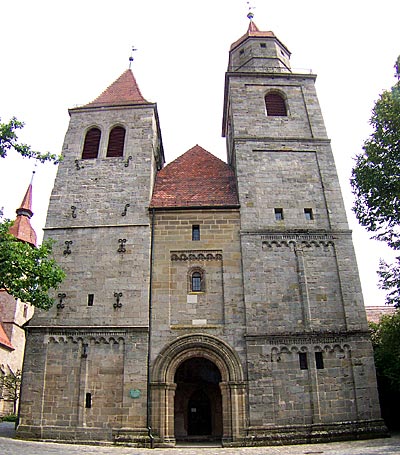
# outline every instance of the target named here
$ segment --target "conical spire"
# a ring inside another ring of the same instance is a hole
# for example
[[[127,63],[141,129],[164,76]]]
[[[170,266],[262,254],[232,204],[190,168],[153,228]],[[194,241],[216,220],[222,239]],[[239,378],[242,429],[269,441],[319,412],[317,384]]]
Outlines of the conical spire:
[[[138,86],[135,78],[131,70],[129,68],[98,97],[93,101],[83,107],[89,107],[116,106],[138,104],[149,104],[142,95]]]
[[[10,227],[9,232],[11,234],[19,240],[31,244],[32,246],[36,246],[37,237],[35,232],[31,225],[30,220],[33,214],[32,209],[32,181],[29,185],[21,204],[21,206],[16,210],[17,216],[15,220],[13,225]]]

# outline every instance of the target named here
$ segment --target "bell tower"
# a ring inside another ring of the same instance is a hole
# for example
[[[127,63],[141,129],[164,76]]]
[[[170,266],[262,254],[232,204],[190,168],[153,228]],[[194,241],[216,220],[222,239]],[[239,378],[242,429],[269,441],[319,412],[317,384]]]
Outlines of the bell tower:
[[[28,328],[25,369],[25,377],[30,386],[21,398],[23,404],[18,432],[21,437],[57,438],[85,440],[118,440],[125,437],[119,429],[128,427],[131,440],[142,441],[147,439],[146,418],[147,382],[146,366],[148,349],[150,258],[151,227],[148,209],[156,173],[165,163],[156,104],[145,101],[131,70],[127,70],[96,99],[88,104],[69,110],[70,120],[62,151],[63,159],[60,164],[51,196],[44,236],[55,241],[53,251],[55,258],[67,275],[58,290],[53,307],[47,312],[37,310]],[[42,405],[50,399],[52,406]]]
[[[333,157],[315,88],[316,75],[295,73],[290,67],[290,50],[271,32],[260,31],[251,18],[247,33],[231,45],[225,83],[225,94],[223,116],[223,134],[226,138],[228,161],[235,171],[240,205],[240,231],[246,316],[246,336],[249,378],[256,378],[260,371],[269,371],[267,379],[249,381],[250,428],[277,425],[290,426],[293,421],[302,424],[334,424],[342,421],[373,420],[380,416],[372,354],[356,261]],[[338,376],[336,349],[341,352],[339,362],[353,379],[349,380]],[[348,390],[329,399],[329,381],[333,381],[339,390]],[[294,373],[297,369],[305,381],[296,394],[295,390],[300,384]],[[283,415],[279,411],[282,406],[294,410]],[[366,374],[358,374],[360,361]],[[304,404],[305,395],[309,397],[308,406]]]

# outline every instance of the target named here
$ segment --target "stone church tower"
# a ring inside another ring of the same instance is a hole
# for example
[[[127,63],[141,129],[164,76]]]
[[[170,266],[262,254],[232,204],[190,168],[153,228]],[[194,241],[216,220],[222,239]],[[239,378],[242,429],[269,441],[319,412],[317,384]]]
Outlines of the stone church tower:
[[[332,155],[314,87],[315,75],[291,72],[289,51],[272,32],[261,32],[252,21],[246,34],[231,46],[225,89],[223,133],[227,140],[227,164],[197,145],[165,167],[156,105],[145,101],[129,69],[92,103],[70,110],[71,119],[63,147],[64,161],[60,164],[49,207],[45,236],[55,239],[55,256],[68,274],[49,312],[37,312],[29,327],[18,433],[20,437],[171,446],[182,440],[219,440],[225,445],[279,444],[381,435],[386,431],[380,415],[372,353],[352,242]]]

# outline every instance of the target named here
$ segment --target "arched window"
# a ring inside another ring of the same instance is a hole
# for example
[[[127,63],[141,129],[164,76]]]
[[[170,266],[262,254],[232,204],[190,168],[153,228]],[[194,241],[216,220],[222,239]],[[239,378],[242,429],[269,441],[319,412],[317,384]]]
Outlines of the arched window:
[[[106,157],[119,157],[123,156],[124,149],[125,133],[125,128],[120,126],[116,126],[111,130],[109,135],[109,139]]]
[[[201,275],[199,272],[195,272],[192,274],[191,281],[191,288],[192,292],[201,292]]]
[[[195,267],[190,270],[188,274],[188,282],[189,292],[203,292],[205,291],[205,287],[204,272],[201,268],[197,267]]]
[[[286,105],[284,98],[278,93],[274,92],[269,92],[265,97],[266,110],[268,116],[287,116],[287,112]]]
[[[100,129],[94,127],[89,130],[86,134],[83,149],[82,155],[82,159],[94,159],[98,157],[99,145],[100,145],[101,133]]]

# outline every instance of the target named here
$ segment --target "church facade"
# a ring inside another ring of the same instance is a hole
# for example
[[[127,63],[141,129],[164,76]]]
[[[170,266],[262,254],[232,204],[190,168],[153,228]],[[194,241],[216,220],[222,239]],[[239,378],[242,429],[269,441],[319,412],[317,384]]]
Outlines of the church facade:
[[[315,75],[291,72],[289,51],[272,32],[261,32],[251,21],[247,33],[231,46],[225,88],[222,131],[227,143],[227,164],[197,145],[165,167],[157,105],[145,101],[130,70],[126,71],[93,102],[69,111],[71,118],[48,211],[45,236],[55,240],[54,254],[67,275],[56,296],[56,304],[47,312],[37,311],[28,327],[18,436],[50,440],[89,441],[173,447],[178,441],[217,440],[226,446],[293,443],[384,435],[386,430],[380,415],[372,350],[353,247],[334,162],[314,86]]]

